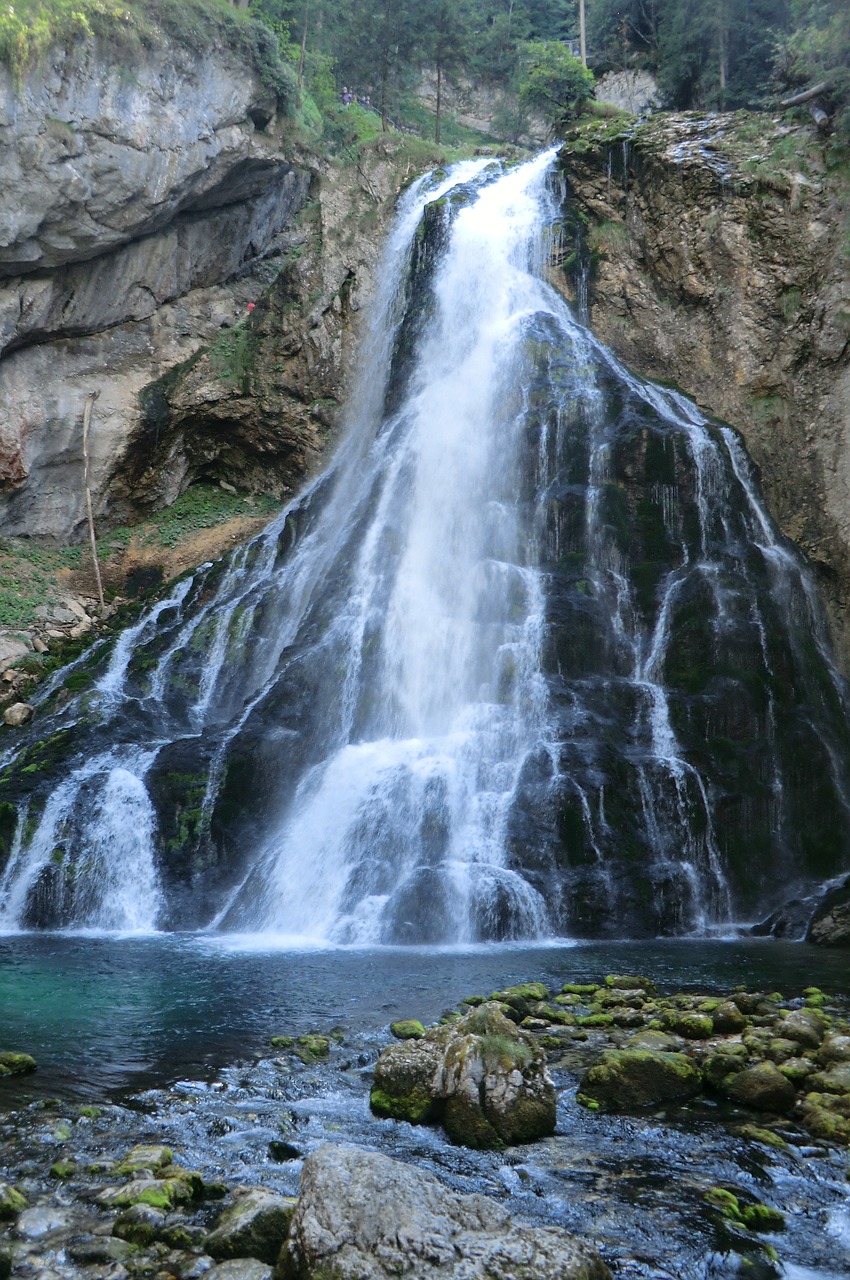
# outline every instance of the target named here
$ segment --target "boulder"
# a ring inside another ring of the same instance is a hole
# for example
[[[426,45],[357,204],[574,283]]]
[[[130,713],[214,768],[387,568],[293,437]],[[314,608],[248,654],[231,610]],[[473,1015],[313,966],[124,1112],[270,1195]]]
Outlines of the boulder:
[[[790,1040],[806,1048],[817,1049],[823,1041],[827,1026],[824,1016],[814,1009],[801,1008],[792,1011],[777,1027],[784,1039]]]
[[[773,1062],[765,1061],[747,1067],[733,1075],[725,1089],[729,1097],[742,1105],[758,1110],[783,1114],[791,1110],[795,1100],[795,1092],[794,1087]]]
[[[277,1260],[281,1245],[287,1234],[296,1201],[259,1187],[246,1187],[236,1189],[234,1203],[225,1209],[205,1243],[206,1252],[215,1259],[252,1258],[271,1265]]]
[[[0,1076],[19,1074],[27,1074],[36,1070],[37,1066],[36,1060],[29,1054],[9,1051],[0,1053]]]
[[[32,717],[34,713],[34,709],[32,705],[20,702],[13,704],[4,710],[3,716],[3,720],[5,724],[11,727],[20,727],[27,723]]]
[[[16,1217],[27,1208],[27,1199],[6,1181],[0,1181],[0,1221],[5,1221]]]
[[[374,1152],[324,1145],[304,1161],[300,1199],[275,1272],[275,1280],[306,1280],[332,1276],[334,1280],[388,1280],[404,1275],[423,1280],[566,1280],[608,1280],[609,1270],[596,1254],[563,1231],[515,1220],[499,1203],[480,1195],[461,1195],[447,1189],[430,1174]]]
[[[648,1106],[686,1101],[697,1095],[702,1085],[702,1074],[695,1062],[684,1054],[635,1049],[607,1050],[600,1062],[590,1068],[581,1082],[577,1101],[593,1109],[613,1109]]]
[[[800,1112],[802,1120],[806,1127],[814,1136],[842,1144],[850,1144],[850,1096],[821,1093],[813,1090],[802,1098],[800,1104]]]
[[[486,1003],[448,1024],[430,1029],[421,1039],[404,1041],[385,1050],[377,1062],[371,1097],[372,1108],[377,1114],[419,1123],[441,1118],[452,1142],[481,1149],[531,1141],[554,1132],[556,1107],[554,1085],[546,1068],[544,1050],[493,1003]]]

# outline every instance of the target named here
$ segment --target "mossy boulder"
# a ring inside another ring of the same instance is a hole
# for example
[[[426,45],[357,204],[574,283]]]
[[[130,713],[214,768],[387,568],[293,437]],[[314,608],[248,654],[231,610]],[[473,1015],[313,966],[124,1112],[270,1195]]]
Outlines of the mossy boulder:
[[[497,1003],[485,1003],[450,1023],[429,1029],[421,1039],[390,1045],[378,1059],[370,1101],[375,1113],[417,1123],[440,1118],[452,1142],[476,1148],[490,1148],[530,1141],[553,1132],[555,1124],[555,1089],[546,1069],[544,1047],[516,1026]]]
[[[841,1032],[827,1034],[818,1049],[818,1059],[820,1063],[825,1064],[836,1062],[850,1062],[850,1035]]]
[[[329,1037],[313,1034],[298,1036],[294,1048],[295,1054],[307,1065],[328,1058],[330,1049]]]
[[[390,1028],[391,1034],[399,1040],[420,1039],[425,1035],[425,1029],[422,1023],[414,1019],[406,1019],[391,1023]]]
[[[121,1161],[114,1171],[118,1177],[127,1177],[145,1170],[158,1172],[173,1164],[173,1152],[169,1147],[158,1144],[141,1144],[133,1147]]]
[[[763,1061],[747,1067],[728,1078],[723,1091],[733,1100],[741,1105],[760,1111],[784,1114],[790,1111],[795,1101],[795,1088],[772,1061]]]
[[[427,1035],[421,1039],[401,1042],[391,1045],[381,1053],[376,1065],[370,1097],[371,1109],[378,1115],[417,1124],[426,1123],[437,1118],[440,1108],[434,1080],[443,1063],[443,1047]]]
[[[743,1045],[737,1046],[724,1046],[708,1056],[703,1063],[704,1076],[706,1084],[715,1089],[722,1089],[732,1076],[743,1070],[747,1064],[747,1050]]]
[[[641,1107],[670,1103],[684,1102],[696,1096],[702,1086],[702,1074],[695,1062],[684,1054],[655,1052],[646,1050],[625,1049],[606,1051],[600,1062],[590,1068],[581,1082],[577,1098],[580,1103],[606,1109]]]
[[[0,1052],[0,1076],[6,1076],[33,1073],[37,1068],[37,1061],[30,1055],[25,1053],[11,1052]]]
[[[274,1266],[282,1244],[286,1238],[297,1201],[292,1198],[281,1196],[264,1188],[239,1188],[235,1193],[234,1203],[226,1208],[220,1216],[214,1229],[205,1240],[205,1251],[218,1261],[234,1258],[249,1257]]]
[[[829,1066],[826,1070],[814,1073],[810,1079],[810,1085],[812,1089],[820,1092],[840,1094],[850,1094],[850,1062],[840,1062]]]
[[[649,995],[656,993],[656,986],[651,980],[643,976],[638,975],[608,974],[605,978],[605,986],[609,989],[613,988],[624,991],[643,991]]]
[[[795,1085],[799,1085],[815,1072],[815,1065],[810,1058],[795,1056],[785,1060],[778,1065],[781,1073]]]
[[[805,1126],[814,1136],[840,1144],[850,1144],[850,1098],[846,1095],[829,1094],[813,1091],[806,1094],[800,1101],[800,1116]]]
[[[678,1037],[660,1030],[647,1028],[639,1031],[629,1037],[624,1047],[633,1050],[644,1050],[663,1053],[678,1052],[682,1047],[682,1040]]]
[[[828,1024],[823,1014],[814,1009],[802,1008],[791,1011],[776,1029],[783,1038],[793,1041],[806,1048],[813,1049],[819,1048],[825,1036]]]
[[[687,1039],[698,1040],[708,1040],[714,1033],[714,1025],[711,1015],[694,1012],[681,1013],[671,1012],[664,1017],[665,1026],[674,1033]]]
[[[7,1221],[16,1217],[20,1213],[27,1208],[28,1203],[25,1196],[5,1181],[0,1181],[0,1221]]]
[[[598,984],[585,984],[565,983],[562,987],[561,994],[566,995],[573,995],[581,997],[587,997],[591,996],[600,989]]]
[[[748,1020],[746,1016],[731,999],[720,1003],[711,1015],[715,1033],[724,1035],[739,1033],[746,1028]]]

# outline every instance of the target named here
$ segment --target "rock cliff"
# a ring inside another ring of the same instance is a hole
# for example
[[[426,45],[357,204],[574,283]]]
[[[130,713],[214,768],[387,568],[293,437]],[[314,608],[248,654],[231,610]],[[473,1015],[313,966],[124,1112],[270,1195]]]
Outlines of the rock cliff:
[[[386,148],[343,176],[298,145],[296,124],[285,117],[250,58],[218,42],[201,52],[170,41],[141,51],[136,66],[118,65],[106,48],[91,41],[53,52],[20,83],[0,67],[0,360],[0,533],[75,539],[84,527],[81,439],[85,397],[98,391],[91,432],[91,476],[96,516],[103,527],[163,506],[199,476],[283,494],[302,477],[329,434],[346,357],[347,322],[368,283],[381,216],[400,181]],[[266,306],[258,301],[284,268]]]
[[[573,229],[589,251],[589,298],[593,329],[624,361],[644,375],[679,386],[709,413],[739,428],[758,467],[770,508],[785,533],[803,548],[815,566],[845,667],[850,663],[850,247],[848,243],[846,163],[807,127],[784,119],[741,112],[733,115],[659,115],[645,122],[599,121],[573,129],[560,156],[569,189]],[[582,251],[563,248],[574,288],[581,269]]]

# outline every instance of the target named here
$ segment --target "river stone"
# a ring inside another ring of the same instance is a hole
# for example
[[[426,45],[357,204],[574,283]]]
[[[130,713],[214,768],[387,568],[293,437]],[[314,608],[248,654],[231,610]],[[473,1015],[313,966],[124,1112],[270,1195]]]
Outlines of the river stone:
[[[53,1205],[40,1205],[21,1212],[15,1225],[14,1234],[23,1240],[36,1240],[69,1226],[72,1220],[72,1213],[70,1209]]]
[[[820,1093],[815,1091],[806,1094],[800,1103],[800,1112],[803,1122],[808,1130],[817,1137],[840,1143],[850,1144],[850,1096]]]
[[[431,1174],[374,1152],[325,1144],[305,1161],[298,1205],[275,1272],[275,1280],[308,1280],[322,1276],[339,1280],[392,1280],[403,1275],[420,1280],[561,1280],[608,1280],[611,1274],[598,1256],[565,1232],[512,1218],[500,1204],[482,1195],[461,1195],[446,1188]]]
[[[20,702],[7,707],[3,713],[3,720],[5,724],[11,727],[20,727],[27,723],[32,717],[34,713],[34,709],[32,705]]]
[[[221,1262],[204,1273],[204,1280],[271,1280],[272,1274],[272,1268],[259,1260],[252,1258],[239,1258]]]
[[[794,1041],[798,1044],[816,1050],[824,1039],[827,1025],[823,1016],[814,1009],[795,1009],[776,1026],[783,1038]]]
[[[840,1094],[850,1094],[850,1062],[833,1063],[827,1070],[811,1075],[809,1082],[811,1088],[816,1091],[821,1092]]]
[[[8,1220],[15,1217],[27,1208],[27,1199],[6,1181],[0,1181],[0,1221]]]
[[[745,1015],[731,999],[723,1002],[711,1013],[715,1032],[719,1034],[732,1034],[742,1031],[747,1025],[747,1019]]]
[[[702,1074],[693,1060],[684,1054],[631,1049],[606,1051],[600,1062],[589,1068],[580,1085],[577,1101],[594,1109],[637,1107],[687,1101],[699,1092],[702,1084]]]
[[[787,1113],[795,1102],[795,1090],[790,1082],[773,1062],[765,1061],[745,1068],[733,1076],[725,1087],[725,1091],[735,1101],[750,1108],[766,1112]]]
[[[825,1064],[836,1062],[850,1062],[850,1035],[842,1033],[830,1034],[825,1037],[818,1052],[818,1060]]]
[[[15,1074],[27,1074],[36,1070],[37,1066],[36,1060],[30,1054],[13,1052],[1,1052],[0,1057],[0,1077]]]
[[[249,1257],[271,1265],[277,1260],[281,1244],[287,1234],[296,1203],[294,1199],[281,1196],[262,1187],[236,1188],[234,1203],[224,1210],[211,1234],[206,1238],[205,1249],[209,1255],[218,1260]]]
[[[372,1109],[378,1114],[417,1123],[436,1118],[443,1121],[448,1137],[455,1143],[481,1149],[532,1141],[555,1131],[556,1105],[554,1086],[546,1067],[544,1048],[503,1013],[497,1003],[486,1003],[448,1024],[429,1029],[421,1039],[388,1046],[377,1062],[371,1098]]]

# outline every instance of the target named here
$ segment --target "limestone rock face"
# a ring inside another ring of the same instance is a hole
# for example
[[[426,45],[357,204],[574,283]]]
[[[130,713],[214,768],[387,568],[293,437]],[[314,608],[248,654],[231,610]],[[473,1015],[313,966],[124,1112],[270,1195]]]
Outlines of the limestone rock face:
[[[324,1145],[305,1161],[299,1202],[275,1272],[276,1280],[307,1280],[311,1277],[333,1276],[335,1280],[380,1280],[406,1275],[421,1280],[567,1280],[605,1280],[611,1274],[598,1256],[565,1232],[514,1220],[498,1203],[482,1195],[461,1195],[445,1189],[432,1175],[374,1152]]]
[[[377,1062],[370,1104],[378,1114],[417,1123],[441,1119],[452,1142],[476,1148],[490,1148],[530,1141],[552,1133],[555,1126],[555,1091],[542,1051],[531,1035],[521,1030],[501,1010],[497,1003],[484,1003],[456,1021],[430,1029],[422,1038],[388,1046]]]
[[[569,133],[560,160],[570,188],[567,210],[576,208],[589,219],[588,246],[595,258],[589,287],[592,328],[626,363],[644,375],[675,383],[708,413],[738,427],[761,474],[762,486],[775,520],[815,563],[845,667],[850,667],[850,261],[843,247],[846,186],[826,168],[824,146],[813,130],[780,117],[742,112],[731,115],[659,115],[624,129],[605,122]]]
[[[279,239],[304,201],[311,177],[286,159],[274,103],[252,67],[231,50],[212,45],[202,53],[168,43],[140,53],[131,75],[94,42],[78,42],[70,51],[54,50],[17,85],[6,67],[0,68],[0,343],[0,529],[6,534],[73,535],[83,522],[81,422],[87,392],[100,391],[91,437],[91,476],[96,514],[105,515],[107,487],[139,415],[137,397],[143,386],[241,318],[265,281],[255,273],[264,257],[287,250]]]

